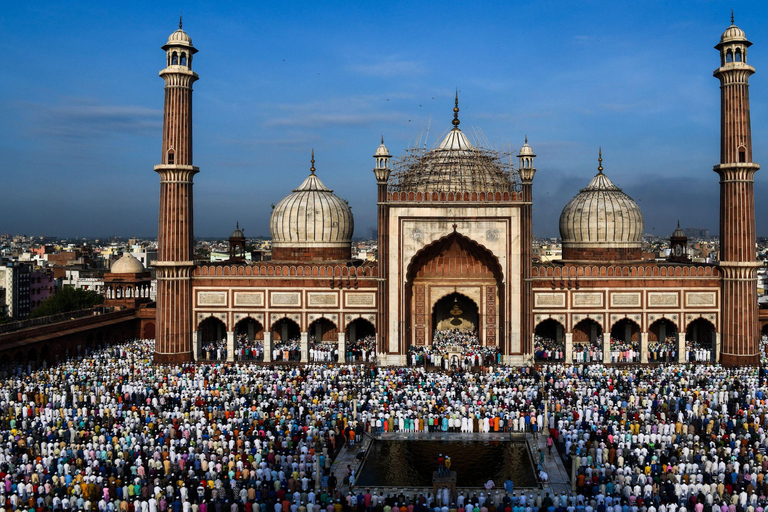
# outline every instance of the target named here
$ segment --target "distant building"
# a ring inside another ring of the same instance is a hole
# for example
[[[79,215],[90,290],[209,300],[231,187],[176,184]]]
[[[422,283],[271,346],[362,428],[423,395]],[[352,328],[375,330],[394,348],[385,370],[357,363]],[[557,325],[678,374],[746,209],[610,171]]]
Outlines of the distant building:
[[[681,230],[687,238],[691,239],[706,238],[710,238],[710,234],[709,229],[701,228],[685,228]]]
[[[7,262],[4,267],[0,267],[0,281],[5,289],[5,303],[7,312],[10,317],[17,319],[22,319],[27,317],[31,313],[30,292],[30,281],[32,270],[31,264],[20,262]]]

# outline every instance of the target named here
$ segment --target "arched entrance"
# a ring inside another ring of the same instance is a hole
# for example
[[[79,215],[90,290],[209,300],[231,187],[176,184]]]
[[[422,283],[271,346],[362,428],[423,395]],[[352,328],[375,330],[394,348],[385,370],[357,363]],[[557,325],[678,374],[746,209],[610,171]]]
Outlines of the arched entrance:
[[[503,277],[498,260],[492,253],[474,241],[458,233],[454,232],[419,250],[410,262],[406,275],[405,298],[405,318],[404,335],[401,342],[401,353],[406,353],[411,346],[420,347],[420,351],[432,342],[434,329],[440,325],[450,325],[454,318],[464,319],[460,325],[464,326],[473,322],[478,333],[479,343],[484,346],[499,347],[504,351],[504,344],[499,341],[505,339],[504,326]],[[465,301],[466,308],[462,308],[462,315],[452,315],[454,297],[452,293],[457,293],[456,299]],[[476,311],[476,319],[462,316],[472,314]],[[452,297],[446,302],[442,302],[447,294]]]
[[[535,328],[535,333],[534,356],[536,361],[563,361],[565,352],[564,339],[564,328],[561,323],[551,318],[549,318],[539,323]]]
[[[301,355],[299,343],[300,341],[300,327],[296,322],[288,318],[283,318],[272,324],[273,353],[272,361],[300,361]]]
[[[258,321],[250,317],[246,317],[235,324],[235,360],[263,360],[263,346],[264,330],[262,324]]]
[[[716,355],[715,344],[715,336],[716,330],[713,324],[704,318],[698,318],[690,323],[686,331],[686,348],[685,361],[692,362],[715,362]]]
[[[375,356],[376,338],[376,330],[372,323],[363,318],[358,318],[347,325],[346,334],[347,347],[346,348],[345,360],[349,362],[365,362],[369,361]]]
[[[638,324],[628,318],[624,318],[613,325],[611,329],[610,349],[611,351],[611,362],[617,363],[640,362],[640,348],[639,344],[640,332],[640,328]]]
[[[308,360],[316,362],[330,362],[339,360],[338,339],[338,333],[337,326],[327,318],[321,317],[310,324],[308,331],[310,352]]]
[[[215,317],[208,317],[199,324],[198,328],[201,358],[209,360],[226,360],[226,327],[223,321]]]
[[[677,325],[664,317],[652,323],[649,329],[648,358],[648,362],[678,362],[678,346]]]
[[[445,332],[449,331],[453,331],[469,333],[477,333],[479,324],[478,306],[473,300],[459,293],[454,292],[438,300],[433,307],[432,312],[432,319],[433,341],[435,337],[434,333],[441,331]]]
[[[577,323],[574,327],[573,334],[573,355],[572,359],[574,363],[603,362],[602,327],[599,323],[592,319],[586,318]]]

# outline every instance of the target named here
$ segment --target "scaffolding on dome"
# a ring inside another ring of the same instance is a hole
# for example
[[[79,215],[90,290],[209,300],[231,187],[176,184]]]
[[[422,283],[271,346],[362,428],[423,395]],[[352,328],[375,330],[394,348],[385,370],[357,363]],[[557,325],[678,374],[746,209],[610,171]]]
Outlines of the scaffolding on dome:
[[[459,128],[453,128],[443,140],[429,149],[419,141],[393,162],[393,169],[388,188],[390,192],[449,192],[490,193],[518,192],[522,189],[519,175],[513,164],[514,155],[511,150],[499,151],[471,145],[445,143],[454,132],[458,132],[462,141],[469,142]],[[475,133],[475,140],[489,145],[482,133]]]

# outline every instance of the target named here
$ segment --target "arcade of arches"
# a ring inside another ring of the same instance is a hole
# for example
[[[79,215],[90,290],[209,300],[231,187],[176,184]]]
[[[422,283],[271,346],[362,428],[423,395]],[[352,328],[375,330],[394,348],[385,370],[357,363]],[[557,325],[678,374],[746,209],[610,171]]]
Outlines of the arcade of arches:
[[[593,318],[582,318],[569,333],[560,321],[554,318],[540,318],[535,326],[535,334],[537,341],[536,360],[554,360],[552,354],[561,353],[564,362],[571,362],[574,349],[583,350],[591,347],[600,351],[603,362],[610,363],[618,350],[631,348],[635,352],[638,362],[677,361],[681,355],[685,355],[685,360],[702,362],[715,361],[719,350],[718,334],[713,324],[707,319],[699,317],[689,321],[683,334],[679,331],[676,323],[667,318],[659,318],[653,321],[644,333],[638,323],[629,318],[623,318],[614,322],[610,330],[610,336],[603,336],[603,326]],[[764,331],[768,334],[768,326]]]
[[[264,356],[263,361],[270,363],[272,350],[289,342],[299,347],[301,354],[294,360],[308,362],[307,354],[310,347],[316,344],[338,344],[340,354],[344,353],[350,345],[376,335],[376,329],[368,319],[361,317],[349,320],[345,330],[340,331],[335,322],[325,317],[317,318],[308,325],[306,331],[302,331],[300,325],[293,319],[286,316],[274,321],[269,329],[265,329],[261,322],[249,316],[241,319],[235,323],[234,330],[228,331],[225,322],[216,316],[208,316],[200,321],[197,327],[197,345],[194,357],[204,359],[217,358],[217,348],[222,349],[218,352],[225,355],[228,360],[233,360],[239,348],[258,344],[263,348]]]
[[[477,331],[482,346],[498,346],[498,340],[504,339],[502,311],[503,284],[502,273],[497,259],[487,250],[468,238],[455,232],[423,248],[414,256],[407,273],[406,296],[406,331],[407,345],[430,345],[435,330],[455,329]]]

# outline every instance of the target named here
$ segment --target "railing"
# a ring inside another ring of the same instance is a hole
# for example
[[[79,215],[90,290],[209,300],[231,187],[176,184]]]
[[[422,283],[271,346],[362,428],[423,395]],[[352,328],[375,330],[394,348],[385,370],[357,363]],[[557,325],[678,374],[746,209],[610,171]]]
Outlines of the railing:
[[[85,309],[43,317],[12,322],[0,325],[0,333],[10,332],[31,327],[49,324],[76,318],[80,318],[93,315],[98,312],[94,309]]]

